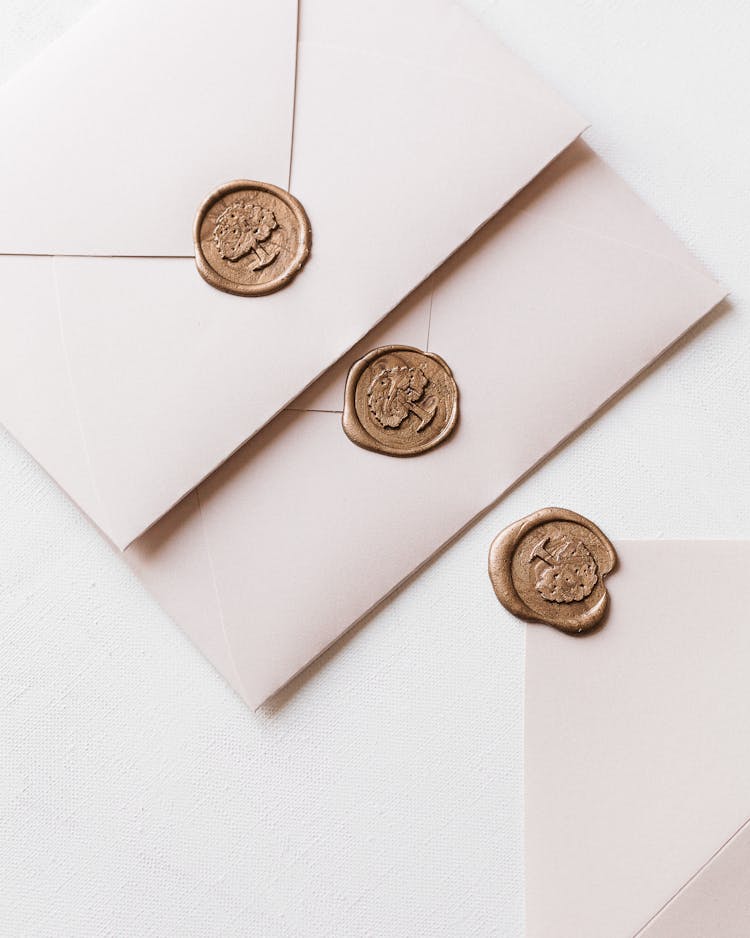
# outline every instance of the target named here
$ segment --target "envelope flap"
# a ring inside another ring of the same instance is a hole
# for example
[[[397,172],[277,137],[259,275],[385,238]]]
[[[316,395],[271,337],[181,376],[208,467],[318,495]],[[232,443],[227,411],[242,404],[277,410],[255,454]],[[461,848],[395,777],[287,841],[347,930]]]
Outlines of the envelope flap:
[[[468,6],[455,0],[412,0],[407,4],[392,0],[369,4],[343,3],[339,0],[303,0],[300,5],[299,41],[303,45],[315,44],[328,47],[346,49],[361,56],[381,56],[420,68],[437,70],[448,76],[507,86],[518,63],[517,57],[501,43],[494,32],[486,28],[473,17]],[[548,97],[549,89],[539,76],[529,73],[515,90],[522,95],[533,94],[535,89],[542,98]]]
[[[245,697],[244,686],[237,669],[223,623],[223,609],[214,574],[214,563],[205,529],[202,503],[198,492],[193,492],[171,511],[149,542],[128,553],[129,560],[147,587],[158,583],[161,593],[161,607],[180,623],[189,638],[241,697]]]
[[[0,90],[0,124],[3,128],[3,145],[0,149],[0,253],[192,256],[192,222],[199,203],[221,182],[246,175],[287,187],[291,144],[297,28],[297,0],[202,2],[198,0],[105,0]]]
[[[612,172],[584,141],[578,141],[550,165],[534,187],[519,193],[512,206],[512,213],[531,212],[592,236],[649,253],[709,278],[704,266],[622,179]],[[607,212],[601,210],[601,204],[607,204]]]
[[[120,547],[128,544],[175,504],[363,336],[573,140],[585,122],[461,10],[437,0],[430,11],[477,67],[466,76],[435,61],[434,22],[421,31],[410,6],[368,6],[364,18],[380,36],[388,35],[377,23],[389,17],[395,44],[363,55],[358,45],[301,41],[298,57],[291,186],[310,216],[313,232],[312,256],[291,286],[271,295],[250,300],[219,293],[200,280],[191,258],[56,258],[60,330],[86,459],[98,498],[92,517]],[[306,17],[332,7],[310,0]],[[69,494],[89,510],[82,492],[73,487]],[[228,6],[245,9],[240,0],[223,0]],[[30,357],[25,364],[32,371],[39,365]],[[14,355],[14,347],[6,346],[0,354]]]
[[[2,338],[0,345],[0,398],[4,422],[18,440],[66,491],[75,491],[81,508],[95,516],[99,508],[70,379],[69,368],[63,350],[53,258],[17,257],[0,259],[0,279],[3,291]]]
[[[721,298],[722,290],[700,271],[663,255],[673,253],[640,202],[624,197],[621,181],[604,166],[588,168],[598,181],[588,196],[588,215],[611,218],[610,237],[566,222],[566,213],[552,207],[565,201],[546,188],[551,167],[530,187],[539,197],[497,217],[399,310],[390,329],[380,329],[364,343],[370,348],[383,340],[398,343],[420,336],[428,316],[425,346],[447,360],[459,387],[460,419],[448,442],[414,459],[391,459],[353,445],[343,432],[339,412],[299,412],[281,414],[200,486],[203,529],[221,608],[221,624],[248,701],[256,705],[285,683],[539,461]],[[169,515],[126,551],[142,567],[169,520]],[[331,392],[328,375],[294,405],[318,408]],[[152,576],[151,587],[169,606],[178,608],[170,593]],[[596,157],[579,141],[581,171]],[[332,370],[342,382],[353,352]],[[197,627],[189,609],[180,621],[190,630]],[[641,219],[645,249],[635,245]],[[189,539],[192,533],[181,527],[171,536]],[[568,186],[564,175],[554,188]]]

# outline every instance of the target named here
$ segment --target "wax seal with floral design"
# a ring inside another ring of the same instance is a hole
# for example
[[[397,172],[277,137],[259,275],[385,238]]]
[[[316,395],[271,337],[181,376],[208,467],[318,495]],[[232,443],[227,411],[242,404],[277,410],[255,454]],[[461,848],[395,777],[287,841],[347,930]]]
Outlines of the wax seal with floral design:
[[[209,284],[223,291],[245,296],[255,296],[271,293],[288,284],[304,265],[310,252],[311,232],[309,220],[301,204],[291,194],[271,184],[245,180],[238,180],[220,187],[205,200],[199,209],[194,224],[195,259],[198,271]]]
[[[498,534],[491,545],[489,557],[489,573],[496,595],[505,608],[522,619],[544,623],[569,633],[581,633],[591,630],[602,622],[608,606],[609,598],[604,579],[615,567],[616,557],[614,547],[597,526],[584,517],[566,509],[546,508],[517,521]]]
[[[372,350],[351,367],[346,382],[343,418],[343,429],[351,441],[364,448],[392,456],[413,456],[424,452],[443,442],[452,431],[458,418],[458,390],[450,368],[439,356],[406,346],[391,345]]]

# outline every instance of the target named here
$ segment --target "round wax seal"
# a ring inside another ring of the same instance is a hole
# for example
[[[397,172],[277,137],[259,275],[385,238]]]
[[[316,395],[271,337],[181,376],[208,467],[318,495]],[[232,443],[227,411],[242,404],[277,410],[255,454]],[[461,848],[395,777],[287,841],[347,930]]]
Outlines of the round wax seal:
[[[489,573],[495,593],[504,607],[513,614],[523,619],[547,624],[568,633],[581,633],[591,630],[601,623],[607,610],[609,599],[604,579],[616,565],[616,554],[613,546],[597,526],[584,517],[566,509],[548,508],[536,512],[512,524],[497,535],[491,546],[489,556]]]
[[[217,289],[243,296],[255,296],[271,293],[288,284],[304,265],[310,252],[311,234],[310,223],[300,202],[287,192],[271,184],[238,179],[220,187],[203,202],[196,216],[193,235],[197,268],[203,278]]]
[[[427,451],[440,443],[450,435],[458,419],[458,390],[450,368],[439,356],[406,346],[391,345],[372,350],[352,366],[347,377],[342,427],[351,441],[364,448],[392,456],[413,456]]]

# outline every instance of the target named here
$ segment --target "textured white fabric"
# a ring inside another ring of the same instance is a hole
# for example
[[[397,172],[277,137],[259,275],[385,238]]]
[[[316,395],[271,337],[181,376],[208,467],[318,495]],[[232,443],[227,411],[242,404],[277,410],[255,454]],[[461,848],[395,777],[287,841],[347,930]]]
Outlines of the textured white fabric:
[[[119,559],[13,441],[0,434],[0,936],[164,938],[472,938],[523,938],[522,786],[523,628],[499,615],[485,573],[487,546],[500,526],[540,506],[559,503],[589,514],[613,537],[749,536],[747,485],[750,459],[749,188],[750,131],[744,91],[750,78],[744,38],[750,28],[750,10],[739,0],[660,2],[525,0],[471,1],[473,7],[593,120],[588,138],[734,292],[724,311],[508,497],[308,674],[276,709],[250,714],[146,595]],[[5,3],[0,4],[0,77],[6,76],[80,14],[89,0]]]

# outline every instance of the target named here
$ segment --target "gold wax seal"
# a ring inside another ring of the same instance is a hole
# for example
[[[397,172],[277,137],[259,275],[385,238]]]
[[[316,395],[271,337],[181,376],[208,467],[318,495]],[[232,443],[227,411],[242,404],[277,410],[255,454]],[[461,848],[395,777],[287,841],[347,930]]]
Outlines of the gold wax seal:
[[[203,278],[216,289],[243,296],[256,296],[270,293],[285,287],[301,269],[309,256],[311,239],[310,223],[303,207],[291,194],[271,184],[246,180],[239,180],[223,185],[211,194],[199,208],[195,221],[193,235],[197,268]]]
[[[607,610],[609,599],[604,579],[616,565],[616,554],[613,546],[599,528],[583,516],[565,509],[546,507],[512,524],[497,535],[491,546],[489,556],[489,574],[497,597],[507,610],[522,619],[547,624],[568,633],[581,633],[591,630],[601,623]]]
[[[376,452],[394,456],[414,456],[439,445],[452,431],[458,418],[458,390],[450,368],[439,356],[406,346],[391,345],[372,350],[352,366],[347,377],[342,423],[346,435],[357,445]]]

